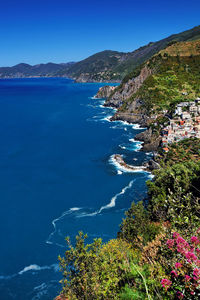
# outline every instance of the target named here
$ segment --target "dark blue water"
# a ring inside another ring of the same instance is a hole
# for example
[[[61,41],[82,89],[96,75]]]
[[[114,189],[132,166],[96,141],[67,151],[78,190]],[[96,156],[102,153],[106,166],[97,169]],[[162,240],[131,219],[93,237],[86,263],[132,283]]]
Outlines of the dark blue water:
[[[114,153],[123,154],[127,162],[140,166],[149,155],[138,151],[138,144],[133,139],[135,134],[142,131],[120,122],[108,122],[107,117],[113,114],[113,110],[101,107],[102,100],[95,100],[91,98],[103,84],[76,84],[66,79],[14,79],[0,81],[0,219],[1,237],[0,260],[0,299],[7,300],[15,299],[20,300],[52,299],[59,292],[60,288],[58,281],[61,275],[58,271],[57,254],[63,254],[65,242],[64,237],[69,235],[73,238],[80,229],[88,233],[89,241],[95,237],[102,237],[104,241],[115,237],[125,210],[129,207],[132,201],[138,201],[144,196],[146,191],[145,182],[150,174],[142,172],[130,173],[118,169],[112,162],[111,158]]]

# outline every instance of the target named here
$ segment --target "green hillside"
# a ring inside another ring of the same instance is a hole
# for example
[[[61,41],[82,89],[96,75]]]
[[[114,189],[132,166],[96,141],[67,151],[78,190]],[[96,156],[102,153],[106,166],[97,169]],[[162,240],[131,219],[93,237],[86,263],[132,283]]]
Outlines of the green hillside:
[[[200,84],[199,86],[200,78],[200,41],[194,41],[190,42],[182,42],[174,44],[161,51],[150,59],[145,65],[152,70],[152,74],[147,78],[135,94],[126,100],[120,109],[122,111],[127,110],[131,103],[138,98],[142,99],[142,104],[139,110],[149,115],[154,115],[163,111],[172,109],[177,103],[188,100],[193,100],[200,95]]]
[[[68,68],[74,63],[58,64],[52,63],[32,65],[27,64],[23,63],[21,63],[11,67],[0,67],[0,78],[4,78],[23,77],[42,76],[55,76],[58,71],[60,72],[63,70],[68,70]]]
[[[200,139],[193,136],[188,139],[188,134],[182,141],[169,143],[166,152],[159,145],[152,161],[158,166],[152,171],[154,176],[152,180],[147,181],[148,197],[137,203],[133,202],[122,221],[116,238],[104,244],[101,239],[96,239],[90,244],[85,243],[87,236],[80,232],[76,239],[76,243],[73,247],[68,237],[66,251],[64,257],[59,257],[60,265],[63,274],[61,295],[57,299],[115,299],[129,300],[136,299],[160,300],[177,299],[200,300],[200,161]],[[186,42],[177,42],[157,53],[137,70],[139,76],[121,85],[110,98],[114,97],[115,101],[119,101],[119,108],[117,114],[128,116],[141,115],[142,120],[145,116],[151,122],[145,132],[151,132],[151,139],[156,135],[160,135],[160,125],[167,124],[172,120],[174,107],[178,102],[194,100],[200,93],[200,41],[192,41]],[[191,121],[200,121],[200,113],[197,117],[192,116]],[[135,90],[131,96],[123,99],[123,95]]]
[[[121,80],[129,73],[134,71],[136,67],[137,67],[146,61],[150,58],[155,54],[166,47],[170,43],[184,41],[189,41],[196,40],[200,38],[200,25],[192,29],[176,34],[170,36],[166,38],[156,42],[152,42],[132,52],[126,53],[114,51],[107,50],[93,55],[88,58],[77,63],[72,66],[68,71],[66,69],[66,74],[80,81],[98,81]]]

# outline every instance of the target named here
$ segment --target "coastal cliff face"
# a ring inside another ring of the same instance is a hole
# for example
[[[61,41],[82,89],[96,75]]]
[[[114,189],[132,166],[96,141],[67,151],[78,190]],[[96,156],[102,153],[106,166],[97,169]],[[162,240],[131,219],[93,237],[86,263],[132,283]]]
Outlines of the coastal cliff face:
[[[135,139],[143,142],[144,143],[143,146],[142,150],[146,152],[150,152],[155,151],[157,150],[159,146],[161,141],[161,137],[156,135],[153,133],[151,128],[149,128],[143,132],[140,133],[135,136]]]
[[[110,94],[108,94],[105,106],[117,107],[117,111],[111,119],[112,121],[119,120],[140,124],[143,127],[147,127],[147,131],[135,137],[144,142],[142,150],[147,151],[154,151],[159,147],[161,139],[161,130],[168,125],[170,116],[174,113],[174,108],[178,103],[190,100],[195,100],[199,95],[199,80],[200,46],[200,41],[193,41],[191,42],[186,42],[174,43],[165,49],[155,55],[141,67],[134,73],[139,75],[134,77],[128,76],[127,79]]]
[[[123,103],[126,100],[131,97],[131,95],[135,94],[142,85],[143,83],[147,78],[149,76],[153,73],[153,70],[152,70],[146,66],[143,67],[141,71],[139,75],[139,76],[136,77],[128,80],[126,83],[121,84],[114,94],[110,97],[108,99],[105,104],[105,106],[120,107]],[[131,107],[130,108],[131,110],[135,108],[134,105],[138,106],[136,105],[139,103],[131,103]]]
[[[73,79],[77,82],[120,82],[131,72],[139,66],[144,63],[161,50],[166,48],[170,42],[175,42],[196,40],[199,39],[200,31],[200,26],[188,30],[168,37],[156,42],[152,42],[133,51],[128,53],[109,50],[106,50],[95,54],[81,61],[76,63],[66,70],[65,75]],[[63,74],[63,71],[57,73],[59,74]]]
[[[99,99],[103,98],[107,98],[110,97],[111,93],[113,93],[116,88],[115,86],[103,86],[105,87],[101,87],[98,92],[95,96],[95,98],[101,98]]]

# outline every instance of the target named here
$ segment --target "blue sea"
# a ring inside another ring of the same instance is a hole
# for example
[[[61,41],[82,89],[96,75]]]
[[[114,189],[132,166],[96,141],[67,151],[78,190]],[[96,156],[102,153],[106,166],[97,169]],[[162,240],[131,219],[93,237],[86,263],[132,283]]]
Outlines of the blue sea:
[[[113,109],[103,107],[104,99],[92,99],[99,88],[106,84],[79,84],[64,78],[38,78],[34,79],[7,79],[0,81],[0,220],[1,236],[0,259],[0,300],[45,300],[53,299],[59,292],[61,288],[59,281],[61,277],[58,265],[58,254],[62,256],[66,248],[65,237],[70,236],[73,242],[76,234],[81,230],[88,235],[88,243],[95,237],[100,237],[105,241],[115,238],[125,211],[130,207],[132,201],[139,202],[146,194],[146,188],[145,181],[150,178],[150,174],[141,170],[132,173],[118,167],[113,160],[113,154],[121,154],[127,162],[134,165],[141,166],[143,162],[148,160],[151,154],[138,151],[142,145],[134,140],[134,136],[143,130],[134,125],[127,124],[122,122],[110,122],[109,117],[115,113]]]

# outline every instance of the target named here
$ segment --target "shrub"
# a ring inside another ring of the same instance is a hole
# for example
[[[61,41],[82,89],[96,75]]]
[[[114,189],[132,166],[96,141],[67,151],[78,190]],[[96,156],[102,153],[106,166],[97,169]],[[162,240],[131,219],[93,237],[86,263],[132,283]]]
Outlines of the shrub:
[[[71,244],[68,238],[67,241],[70,249],[66,251],[64,258],[59,257],[61,269],[63,272],[63,276],[62,283],[63,287],[62,294],[66,296],[70,299],[86,299],[90,300],[99,299],[117,299],[119,293],[122,286],[124,286],[127,281],[127,275],[130,271],[130,260],[132,261],[136,255],[133,251],[128,243],[120,239],[112,240],[106,244],[102,244],[102,239],[95,239],[93,243],[85,245],[85,239],[88,237],[81,232],[76,238],[76,244],[74,248]]]

